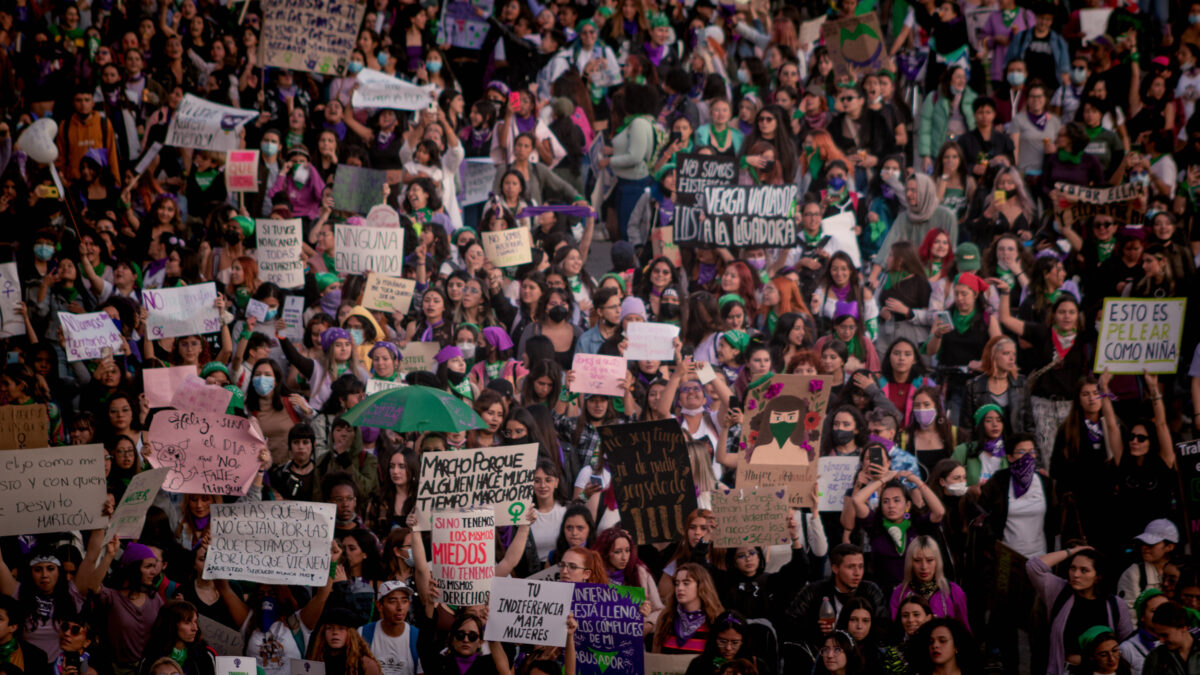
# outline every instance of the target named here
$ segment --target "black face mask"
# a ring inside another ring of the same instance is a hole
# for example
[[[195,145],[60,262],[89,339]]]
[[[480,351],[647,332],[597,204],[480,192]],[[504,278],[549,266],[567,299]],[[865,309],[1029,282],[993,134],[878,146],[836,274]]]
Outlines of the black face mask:
[[[560,323],[566,320],[568,316],[568,310],[565,306],[557,305],[548,309],[548,316],[550,320],[556,323]]]
[[[466,372],[459,372],[451,370],[447,370],[447,375],[448,379],[452,384],[456,385],[460,384],[466,377]]]
[[[670,320],[679,318],[680,314],[680,308],[678,304],[668,303],[661,303],[660,306],[659,316],[663,319]]]
[[[840,447],[854,441],[854,432],[849,430],[836,429],[831,431],[831,440],[834,446]]]
[[[240,235],[238,232],[231,230],[227,230],[223,232],[223,238],[226,244],[233,245],[240,243],[241,239]]]

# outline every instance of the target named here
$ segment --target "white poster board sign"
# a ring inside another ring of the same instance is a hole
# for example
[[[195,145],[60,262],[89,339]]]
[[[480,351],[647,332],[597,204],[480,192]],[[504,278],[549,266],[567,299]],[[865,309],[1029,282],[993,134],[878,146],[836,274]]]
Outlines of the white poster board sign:
[[[331,545],[334,529],[335,506],[331,504],[293,501],[275,501],[254,503],[214,504],[212,508],[212,534],[203,572],[204,579],[228,579],[270,584],[324,586],[330,575]]]
[[[147,330],[151,339],[159,339],[218,332],[221,328],[220,313],[214,305],[217,295],[215,282],[208,282],[198,285],[158,289],[144,289],[143,294],[143,304],[148,309]]]
[[[217,104],[189,94],[185,94],[169,124],[165,145],[169,146],[226,152],[237,149],[239,142],[238,129],[259,116],[259,112],[255,110],[245,110]]]

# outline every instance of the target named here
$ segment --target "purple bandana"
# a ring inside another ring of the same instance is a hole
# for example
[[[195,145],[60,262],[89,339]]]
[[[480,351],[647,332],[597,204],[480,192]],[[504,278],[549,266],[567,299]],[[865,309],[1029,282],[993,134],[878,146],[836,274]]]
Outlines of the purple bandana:
[[[1030,487],[1035,474],[1035,456],[1031,453],[1027,453],[1020,458],[1015,464],[1010,467],[1011,471],[1013,493],[1016,498],[1020,498],[1027,492]]]

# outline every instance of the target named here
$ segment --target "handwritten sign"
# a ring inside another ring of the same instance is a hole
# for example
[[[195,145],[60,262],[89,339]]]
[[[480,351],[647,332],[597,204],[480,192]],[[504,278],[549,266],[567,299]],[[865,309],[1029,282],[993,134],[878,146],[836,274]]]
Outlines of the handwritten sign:
[[[218,656],[213,658],[214,664],[214,675],[254,675],[257,671],[257,659],[252,657],[240,656]]]
[[[362,306],[369,310],[376,311],[407,313],[410,307],[415,291],[415,280],[384,276],[377,274],[369,274],[363,295]]]
[[[881,65],[883,46],[878,16],[873,12],[835,21],[827,21],[821,27],[821,35],[828,49],[838,73],[848,73],[851,68],[858,69],[876,68]]]
[[[245,642],[240,631],[236,630],[207,617],[201,614],[196,614],[197,624],[206,643],[215,650],[219,656],[242,656],[245,652]]]
[[[227,191],[231,193],[252,192],[258,192],[258,176],[259,150],[230,150],[227,154],[224,170]]]
[[[436,92],[432,86],[419,86],[374,70],[363,69],[356,76],[359,85],[352,94],[352,106],[357,109],[385,109],[415,111],[424,109],[431,103],[436,103]]]
[[[469,158],[460,163],[460,183],[463,191],[459,194],[459,203],[464,207],[485,201],[492,189],[497,171],[497,167],[493,160],[486,158]]]
[[[401,367],[404,372],[424,371],[435,372],[437,364],[435,359],[436,355],[441,348],[440,344],[436,342],[409,342],[403,350]]]
[[[378,392],[405,386],[405,383],[399,378],[395,381],[380,380],[372,378],[367,381],[365,388],[365,395],[368,396]]]
[[[840,250],[846,252],[850,257],[855,269],[861,265],[861,254],[855,229],[857,225],[856,217],[854,211],[848,211],[822,220],[822,233],[830,236]]]
[[[1108,370],[1113,373],[1139,374],[1145,371],[1151,373],[1175,373],[1178,368],[1180,343],[1186,298],[1141,299],[1105,298],[1101,318],[1101,327],[1096,351],[1094,371],[1099,373]]]
[[[173,492],[231,495],[240,496],[245,494],[252,480],[259,472],[259,451],[267,444],[256,421],[225,414],[171,410],[158,413],[153,419],[149,433],[150,463],[155,468],[170,468],[162,489]]]
[[[625,395],[624,381],[628,372],[626,360],[621,357],[575,353],[572,365],[574,376],[570,391],[577,393],[587,393],[621,397]]]
[[[152,469],[134,475],[127,487],[121,500],[116,506],[104,538],[105,543],[115,537],[123,539],[135,539],[140,537],[146,518],[146,514],[159,492],[168,472],[168,469]]]
[[[786,544],[790,542],[788,527],[791,509],[788,504],[785,487],[758,487],[749,489],[717,490],[712,493],[712,508],[717,524],[713,539],[713,545],[722,548],[735,548],[745,546],[768,546]]]
[[[819,461],[814,461],[805,465],[774,465],[746,463],[744,459],[739,457],[737,473],[737,484],[746,488],[765,486],[786,486],[788,503],[793,508],[813,508],[812,489],[817,480]]]
[[[189,376],[196,377],[197,371],[196,366],[178,366],[163,368],[148,368],[143,370],[143,385],[151,408],[161,408],[170,406],[175,393]]]
[[[179,410],[186,411],[224,413],[227,409],[233,395],[231,391],[219,386],[207,384],[206,380],[194,374],[189,374],[175,391],[170,402],[170,406]]]
[[[303,296],[294,295],[285,297],[283,308],[281,316],[285,324],[285,329],[278,334],[282,337],[286,337],[293,342],[301,342],[303,338],[304,321],[303,323],[304,301]]]
[[[1064,209],[1056,203],[1055,208],[1064,225],[1070,226],[1074,223],[1096,215],[1110,215],[1120,223],[1129,222],[1131,202],[1140,195],[1139,188],[1131,183],[1127,183],[1109,188],[1095,188],[1067,183],[1057,182],[1054,187],[1067,198],[1068,207]]]
[[[643,619],[638,608],[645,598],[645,591],[640,587],[576,583],[571,612],[578,623],[575,635],[577,675],[644,675],[642,657],[644,652]]]
[[[264,302],[250,297],[247,301],[245,309],[245,316],[254,318],[260,322],[265,321],[267,313],[270,311],[270,307]]]
[[[533,501],[533,474],[536,467],[538,443],[523,445],[426,453],[422,454],[420,460],[420,477],[416,499],[416,509],[422,528],[426,529],[434,514],[439,512],[486,506],[493,506],[495,522],[504,525],[516,525],[522,522]]]
[[[451,605],[467,606],[487,604],[495,569],[494,543],[496,522],[491,508],[446,512],[438,512],[433,516],[432,549],[433,572],[441,594],[441,601]]]
[[[599,427],[601,450],[607,459],[622,525],[635,537],[637,545],[678,540],[685,531],[686,518],[697,506],[694,481],[687,446],[687,439],[676,419],[670,419]]]
[[[159,339],[218,332],[221,328],[220,313],[214,305],[217,295],[215,282],[206,282],[198,285],[158,289],[144,289],[143,294],[143,304],[148,309],[147,330],[150,338]]]
[[[701,208],[707,217],[701,221],[691,241],[704,245],[744,247],[789,248],[796,245],[797,225],[794,215],[799,186],[791,184],[782,186],[725,186],[705,187]],[[675,225],[675,241],[682,244],[680,224]]]
[[[8,405],[0,406],[0,450],[9,450],[44,447],[50,446],[48,435],[49,419],[46,404],[31,404],[29,405]]]
[[[304,264],[301,259],[302,241],[302,221],[298,219],[279,220],[271,219],[257,219],[256,224],[256,233],[257,247],[255,253],[258,262],[261,279],[284,288],[297,288],[304,286]]]
[[[0,264],[0,338],[14,337],[26,334],[25,323],[23,317],[16,313],[17,304],[23,301],[17,262]]]
[[[361,214],[365,214],[384,199],[382,190],[387,181],[386,172],[351,165],[339,164],[334,177],[333,194],[335,209]]]
[[[340,274],[359,274],[371,272],[385,276],[401,277],[403,258],[403,229],[387,227],[387,228],[338,224],[335,228],[335,266]]]
[[[332,504],[297,501],[273,501],[256,503],[214,504],[212,508],[212,532],[203,574],[204,579],[226,579],[268,584],[291,584],[309,586],[324,586],[329,578],[336,506]]]
[[[123,339],[109,315],[104,312],[77,314],[58,312],[58,316],[66,342],[64,346],[69,362],[102,358],[106,355],[105,350],[111,350],[110,354],[121,353],[124,348]]]
[[[776,375],[766,382],[748,390],[745,399],[745,416],[738,450],[745,455],[750,463],[777,464],[804,464],[814,461],[821,446],[821,434],[833,380],[827,376]],[[795,491],[789,487],[790,495]]]
[[[531,262],[533,245],[530,230],[524,226],[499,231],[481,232],[480,237],[486,258],[496,267],[511,267]]]
[[[367,8],[366,3],[331,0],[285,0],[263,6],[263,25],[260,46],[259,63],[269,66],[326,74],[341,74],[345,71]]]
[[[573,601],[574,587],[569,583],[512,578],[493,578],[488,607],[488,621],[485,628],[484,640],[559,647],[565,646],[567,637],[566,627],[567,617]]]
[[[682,266],[682,254],[678,246],[674,241],[674,230],[670,227],[656,227],[651,230],[651,236],[652,254],[654,258],[665,258],[673,265],[678,266]]]
[[[239,109],[214,103],[190,94],[185,94],[169,124],[167,135],[164,145],[168,146],[206,150],[225,151],[236,150],[239,143],[238,130],[259,115],[259,111]]]
[[[107,525],[102,513],[107,491],[104,466],[104,449],[101,444],[19,450],[0,453],[0,536],[96,529]]]
[[[453,0],[443,5],[442,14],[438,23],[439,33],[437,40],[438,44],[471,50],[480,50],[489,29],[488,23],[474,12],[477,7],[484,12],[483,16],[492,15],[494,0],[473,0],[469,2],[458,0]]]
[[[736,160],[731,157],[682,153],[677,156],[677,191],[671,223],[673,230],[672,242],[676,244],[691,243],[699,243],[702,214],[702,200],[705,188],[711,186],[732,186],[737,184],[738,174]]]
[[[843,457],[833,456],[824,456],[819,459],[818,493],[818,510],[824,512],[841,512],[843,508],[844,498],[848,490],[852,489],[858,469],[860,459],[856,456]]]
[[[624,355],[626,360],[642,360],[673,361],[675,356],[673,342],[679,335],[679,326],[664,323],[642,322],[630,322],[625,329],[625,336],[628,343]]]

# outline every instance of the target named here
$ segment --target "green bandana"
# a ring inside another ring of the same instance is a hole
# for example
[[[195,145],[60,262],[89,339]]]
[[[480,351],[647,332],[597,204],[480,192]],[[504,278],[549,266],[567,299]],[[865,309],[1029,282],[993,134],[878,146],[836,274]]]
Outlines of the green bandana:
[[[890,289],[910,275],[903,271],[890,271],[892,272],[887,272],[883,287],[884,290]]]
[[[820,230],[814,235],[809,235],[806,230],[801,230],[801,234],[803,235],[803,239],[806,246],[816,246],[820,241],[822,237],[822,231]]]
[[[575,275],[567,278],[568,284],[573,294],[577,294],[581,292],[582,288],[582,283],[579,275]]]
[[[1097,254],[1098,262],[1103,263],[1107,261],[1111,256],[1115,249],[1115,239],[1111,239],[1107,241],[1097,241]]]
[[[766,333],[769,335],[773,334],[778,320],[778,316],[773,308],[767,312],[766,325],[767,328]]]
[[[218,172],[216,169],[210,169],[205,171],[197,172],[193,176],[197,185],[202,191],[206,191],[211,187]]]
[[[1097,126],[1093,128],[1088,126],[1085,130],[1090,139],[1093,140],[1098,136],[1104,131],[1104,126]]]
[[[1084,154],[1084,150],[1073,154],[1065,150],[1058,150],[1057,154],[1058,160],[1071,164],[1078,165],[1081,161]]]
[[[965,334],[969,328],[976,314],[974,307],[970,312],[964,315],[960,313],[956,308],[951,313],[951,318],[955,329],[958,334]]]
[[[240,308],[244,308],[250,298],[250,289],[244,286],[239,286],[235,291],[235,304]]]
[[[883,518],[885,532],[888,534],[896,548],[897,552],[902,555],[904,555],[907,538],[907,531],[911,524],[911,519],[905,518],[897,522]]]
[[[781,448],[795,429],[796,423],[786,422],[769,423],[771,435]]]
[[[810,157],[808,166],[809,168],[809,175],[814,178],[820,175],[823,163],[820,157],[819,153],[815,153]]]
[[[329,253],[323,253],[323,259],[326,268],[328,272],[336,275],[335,262],[335,257]]]
[[[186,648],[172,648],[170,655],[172,660],[181,665],[185,664],[187,660],[187,652]]]
[[[724,131],[719,132],[714,128],[710,127],[710,136],[716,143],[717,147],[724,147],[729,134],[729,130],[728,126]]]
[[[941,260],[934,260],[930,263],[927,275],[930,279],[938,276],[941,271],[943,264]]]
[[[613,136],[619,135],[623,131],[635,120],[639,118],[650,119],[649,115],[627,115]]]
[[[7,662],[10,656],[14,653],[18,646],[18,640],[12,639],[7,643],[0,645],[0,660]]]
[[[457,384],[450,383],[450,390],[465,401],[473,401],[473,392],[471,388],[469,378],[464,378]]]
[[[850,340],[846,342],[847,351],[850,356],[854,356],[861,359],[864,355],[860,347],[858,334],[856,333]]]
[[[1020,13],[1020,8],[1015,8],[1011,10],[1002,10],[1002,18],[1006,27],[1010,28]]]

